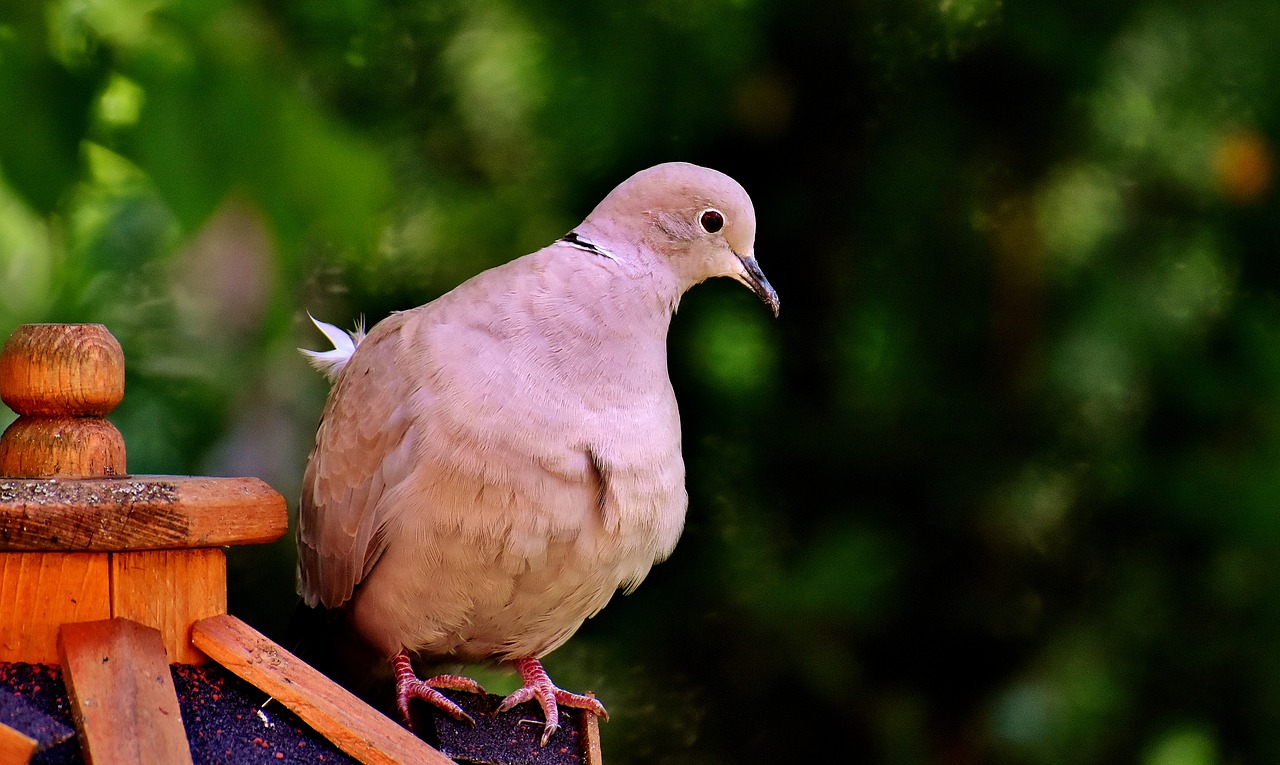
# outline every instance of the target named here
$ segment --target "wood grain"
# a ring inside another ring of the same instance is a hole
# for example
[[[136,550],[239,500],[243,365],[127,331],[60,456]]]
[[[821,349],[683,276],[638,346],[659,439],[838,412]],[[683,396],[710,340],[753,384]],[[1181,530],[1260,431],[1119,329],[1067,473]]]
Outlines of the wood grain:
[[[171,663],[200,664],[206,660],[205,655],[191,645],[191,625],[204,618],[227,612],[226,557],[222,550],[214,548],[113,553],[111,557],[111,616],[126,618],[159,630]]]
[[[57,631],[62,623],[105,619],[110,616],[110,562],[108,553],[21,553],[1,552],[0,557],[0,661],[58,664]]]
[[[73,716],[86,762],[90,765],[116,765],[160,763],[176,765],[193,762],[165,650],[158,631],[123,618],[111,620],[64,625],[59,632],[59,651]]]
[[[53,476],[84,477],[113,477],[126,474],[126,451],[123,437],[116,427],[104,417],[95,416],[75,417],[40,417],[23,415],[11,423],[0,438],[0,475],[16,478],[37,478]]]
[[[598,716],[588,710],[578,710],[585,721],[584,725],[583,746],[586,765],[603,765],[603,760],[600,735],[600,721]]]
[[[124,399],[124,357],[120,344],[102,324],[27,324],[18,327],[10,336],[0,352],[0,398],[17,413],[25,415],[103,415],[115,408]]]
[[[423,763],[427,765],[454,765],[453,761],[425,743],[414,734],[380,713],[243,622],[229,614],[198,621],[193,629],[193,639],[196,646],[230,671],[271,695],[340,749],[366,765],[389,765],[393,763]]]
[[[0,479],[0,550],[46,551],[71,550],[99,551],[185,548],[262,543],[276,540],[287,531],[288,519],[285,499],[259,479],[170,476],[137,476],[113,479]]]
[[[0,765],[26,765],[34,754],[38,745],[37,741],[15,729],[0,723]]]

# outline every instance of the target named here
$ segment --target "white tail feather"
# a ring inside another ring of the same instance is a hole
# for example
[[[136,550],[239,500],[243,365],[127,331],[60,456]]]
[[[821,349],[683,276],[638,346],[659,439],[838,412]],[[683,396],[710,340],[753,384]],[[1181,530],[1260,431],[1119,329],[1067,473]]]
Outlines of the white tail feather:
[[[308,317],[334,346],[332,350],[324,351],[315,351],[299,348],[298,350],[307,357],[312,366],[321,372],[331,381],[335,380],[354,352],[356,347],[366,336],[363,317],[357,321],[354,331],[348,332],[328,323],[317,320],[308,313]]]

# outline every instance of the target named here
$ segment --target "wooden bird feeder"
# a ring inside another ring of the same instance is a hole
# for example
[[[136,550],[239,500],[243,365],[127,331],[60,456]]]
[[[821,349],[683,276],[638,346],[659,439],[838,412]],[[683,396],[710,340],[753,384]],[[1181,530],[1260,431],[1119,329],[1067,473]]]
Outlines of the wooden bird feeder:
[[[227,612],[226,561],[222,546],[271,542],[288,531],[285,499],[259,479],[128,475],[123,437],[105,416],[124,399],[124,358],[120,345],[103,325],[36,324],[18,327],[0,352],[0,398],[20,416],[0,437],[0,662],[60,666],[85,760],[92,763],[192,763],[192,759],[169,664],[199,665],[211,659],[274,698],[347,755],[362,763],[449,763],[453,761]],[[0,723],[0,765],[29,762],[38,742]],[[598,723],[593,715],[582,714],[580,763],[600,765]]]

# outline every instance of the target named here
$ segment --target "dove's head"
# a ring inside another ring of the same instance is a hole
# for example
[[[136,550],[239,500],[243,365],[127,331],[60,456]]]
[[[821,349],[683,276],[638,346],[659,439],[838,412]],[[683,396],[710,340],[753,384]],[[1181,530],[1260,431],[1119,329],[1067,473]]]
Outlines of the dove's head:
[[[736,279],[757,294],[777,316],[780,301],[754,258],[755,214],[750,197],[738,183],[723,173],[688,163],[676,162],[661,164],[636,173],[610,192],[584,221],[581,231],[602,239],[594,244],[623,251],[637,243],[664,260],[684,290],[710,277],[727,276]]]

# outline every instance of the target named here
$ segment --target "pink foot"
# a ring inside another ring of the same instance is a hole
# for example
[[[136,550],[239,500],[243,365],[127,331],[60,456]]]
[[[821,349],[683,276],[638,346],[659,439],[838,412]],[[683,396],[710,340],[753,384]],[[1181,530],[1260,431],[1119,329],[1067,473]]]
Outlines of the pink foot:
[[[474,719],[452,701],[435,689],[461,690],[481,694],[486,692],[475,680],[454,675],[440,675],[424,680],[419,679],[414,673],[409,655],[406,651],[402,651],[393,658],[398,708],[407,726],[412,728],[410,713],[410,702],[414,699],[423,700],[444,711],[456,719],[474,724]]]
[[[520,704],[535,698],[543,711],[546,722],[540,744],[545,746],[551,737],[559,728],[558,706],[584,709],[608,721],[607,711],[595,697],[575,694],[563,690],[552,684],[545,670],[536,658],[529,657],[517,660],[515,664],[523,680],[523,686],[505,698],[498,708],[498,712],[505,712]]]

